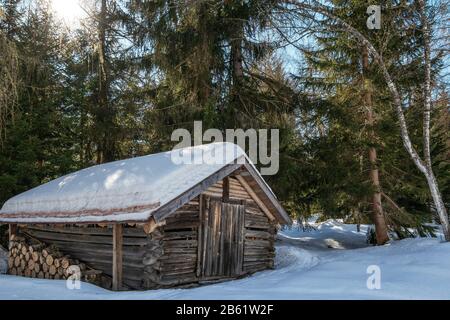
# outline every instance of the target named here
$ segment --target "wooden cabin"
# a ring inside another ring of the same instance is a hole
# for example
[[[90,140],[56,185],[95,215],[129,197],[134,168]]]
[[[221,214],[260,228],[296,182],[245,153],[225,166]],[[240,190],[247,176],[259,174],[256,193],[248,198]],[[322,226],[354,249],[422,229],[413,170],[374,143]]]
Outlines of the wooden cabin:
[[[94,166],[62,177],[18,195],[7,201],[0,212],[0,223],[10,224],[10,250],[9,269],[12,274],[51,279],[63,279],[69,276],[66,269],[71,263],[83,266],[80,270],[88,275],[99,275],[111,281],[94,282],[115,290],[164,288],[176,286],[189,286],[239,278],[274,266],[274,244],[277,228],[281,225],[290,224],[291,220],[269,187],[239,146],[228,143],[214,143]],[[174,163],[172,156],[176,153],[191,156],[201,154],[208,163]],[[209,161],[221,153],[223,161]]]

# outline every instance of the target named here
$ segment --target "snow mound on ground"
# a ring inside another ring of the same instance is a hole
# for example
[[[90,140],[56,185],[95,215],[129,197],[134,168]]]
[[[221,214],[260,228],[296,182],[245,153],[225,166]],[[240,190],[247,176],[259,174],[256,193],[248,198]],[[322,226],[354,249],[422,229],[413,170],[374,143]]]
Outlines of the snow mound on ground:
[[[367,247],[366,236],[368,225],[361,225],[359,233],[357,230],[357,226],[353,224],[344,224],[343,221],[330,219],[326,221],[318,223],[308,223],[312,228],[305,230],[295,222],[290,228],[286,228],[278,233],[277,239],[286,244],[291,244],[306,249],[318,250],[339,249],[351,249]]]
[[[8,254],[6,250],[4,250],[0,245],[0,274],[4,274],[7,273],[8,263]]]
[[[286,268],[288,269],[292,268],[301,269],[308,269],[313,267],[319,263],[319,260],[317,256],[306,250],[301,249],[290,246],[286,246],[277,246],[276,249],[275,265],[275,269],[282,269]]]

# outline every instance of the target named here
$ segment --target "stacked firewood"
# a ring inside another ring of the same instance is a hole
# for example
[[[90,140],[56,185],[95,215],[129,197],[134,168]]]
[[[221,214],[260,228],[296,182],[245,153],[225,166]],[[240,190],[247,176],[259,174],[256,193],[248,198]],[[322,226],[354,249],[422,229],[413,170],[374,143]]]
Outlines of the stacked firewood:
[[[60,253],[55,247],[45,245],[41,243],[31,244],[27,244],[25,238],[13,235],[10,240],[8,266],[9,270],[9,274],[44,279],[67,279],[73,272],[74,267],[68,268],[71,266],[78,266],[82,274],[86,271],[86,266],[78,261]]]

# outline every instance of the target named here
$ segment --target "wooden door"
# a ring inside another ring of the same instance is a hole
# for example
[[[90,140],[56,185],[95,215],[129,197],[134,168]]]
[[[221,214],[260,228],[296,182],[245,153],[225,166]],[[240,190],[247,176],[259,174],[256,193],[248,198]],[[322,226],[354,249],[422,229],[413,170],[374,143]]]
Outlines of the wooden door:
[[[199,263],[197,273],[200,278],[207,278],[233,277],[242,274],[244,252],[244,228],[245,206],[241,204],[225,203],[217,198],[202,196],[202,205],[200,217],[201,221],[201,229],[199,233]]]

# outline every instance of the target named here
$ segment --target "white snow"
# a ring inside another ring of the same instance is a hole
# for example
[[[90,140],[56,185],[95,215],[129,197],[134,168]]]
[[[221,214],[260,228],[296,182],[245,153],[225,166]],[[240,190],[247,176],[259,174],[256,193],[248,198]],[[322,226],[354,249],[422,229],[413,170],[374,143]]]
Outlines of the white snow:
[[[397,241],[382,247],[368,247],[365,243],[365,233],[368,226],[362,226],[361,232],[356,232],[356,226],[343,224],[338,221],[331,220],[315,225],[316,230],[309,232],[294,229],[279,232],[276,250],[276,269],[264,271],[243,279],[190,289],[169,289],[138,292],[111,292],[83,282],[80,290],[67,290],[64,281],[32,279],[0,274],[0,299],[230,299],[234,300],[251,299],[450,299],[450,243],[442,243],[440,239],[424,238],[408,239]],[[368,277],[367,268],[372,265],[378,265],[381,271],[381,289],[369,290],[366,285]]]
[[[0,220],[4,222],[85,222],[139,220],[147,220],[156,207],[162,206],[230,163],[242,157],[249,161],[244,152],[239,146],[231,143],[213,143],[198,146],[179,149],[161,153],[112,162],[87,168],[64,176],[27,191],[12,198],[7,201],[0,212]],[[82,212],[88,212],[96,211],[111,211],[106,215],[97,216],[86,214],[82,217],[77,213]],[[30,217],[16,219],[4,215],[17,213],[25,213]],[[57,215],[66,212],[71,213],[70,218],[62,218]],[[41,218],[46,215],[51,217]]]

